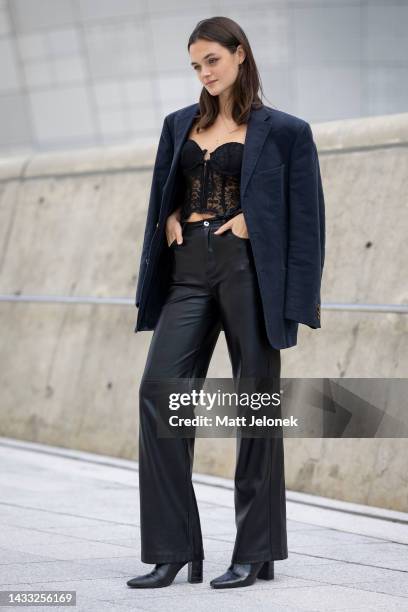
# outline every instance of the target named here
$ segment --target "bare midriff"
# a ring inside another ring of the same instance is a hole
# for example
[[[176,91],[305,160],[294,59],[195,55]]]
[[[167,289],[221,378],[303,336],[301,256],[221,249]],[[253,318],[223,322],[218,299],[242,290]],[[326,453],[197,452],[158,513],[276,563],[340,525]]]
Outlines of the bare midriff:
[[[186,222],[192,222],[210,218],[213,218],[217,215],[210,213],[198,213],[194,212],[187,218]]]
[[[200,213],[194,212],[190,214],[190,216],[184,221],[188,222],[192,222],[210,218],[212,218],[216,217],[216,213]],[[180,215],[180,213],[181,207],[180,207],[174,211]]]

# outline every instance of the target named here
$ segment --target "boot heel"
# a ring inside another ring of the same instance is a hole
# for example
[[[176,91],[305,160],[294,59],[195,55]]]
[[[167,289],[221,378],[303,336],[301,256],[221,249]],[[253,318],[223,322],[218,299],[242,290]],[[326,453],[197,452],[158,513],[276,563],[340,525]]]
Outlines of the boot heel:
[[[264,562],[263,567],[262,565],[261,569],[258,574],[257,577],[258,578],[266,580],[270,580],[274,579],[274,561],[272,560],[270,561]]]
[[[188,583],[199,583],[203,582],[203,564],[202,560],[197,560],[193,561],[188,561]]]

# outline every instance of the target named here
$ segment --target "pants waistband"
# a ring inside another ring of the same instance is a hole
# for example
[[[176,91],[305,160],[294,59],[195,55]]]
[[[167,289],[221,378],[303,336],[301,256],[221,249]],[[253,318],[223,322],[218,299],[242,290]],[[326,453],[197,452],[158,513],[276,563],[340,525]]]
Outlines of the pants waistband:
[[[190,222],[185,219],[182,222],[183,227],[189,226],[192,227],[205,227],[212,226],[221,225],[243,212],[241,207],[238,207],[237,209],[224,214],[217,214],[214,216],[206,219],[202,219],[197,221]]]
[[[217,217],[218,218],[209,218],[191,222],[185,221],[182,223],[183,231],[189,229],[215,227],[223,225],[229,219]]]

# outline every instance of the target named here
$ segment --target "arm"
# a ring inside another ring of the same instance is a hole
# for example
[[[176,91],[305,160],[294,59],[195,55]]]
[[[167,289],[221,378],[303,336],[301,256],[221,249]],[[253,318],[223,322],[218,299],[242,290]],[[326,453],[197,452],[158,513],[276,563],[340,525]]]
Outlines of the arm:
[[[136,295],[136,305],[138,308],[140,301],[140,293],[147,264],[146,260],[158,220],[162,196],[163,188],[169,173],[173,156],[173,143],[168,124],[167,116],[165,117],[156,155],[152,179],[149,202],[139,269],[138,281]]]
[[[320,290],[325,254],[325,205],[317,150],[309,123],[306,122],[299,132],[292,148],[289,172],[289,230],[286,291],[285,298],[285,317],[307,325],[314,329],[321,327],[320,320]]]

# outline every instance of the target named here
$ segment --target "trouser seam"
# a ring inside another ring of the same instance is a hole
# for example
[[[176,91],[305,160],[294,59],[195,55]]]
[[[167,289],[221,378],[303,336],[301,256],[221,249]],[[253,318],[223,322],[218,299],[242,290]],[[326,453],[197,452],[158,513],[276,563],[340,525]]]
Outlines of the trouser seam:
[[[268,474],[268,491],[269,509],[268,514],[269,536],[269,544],[271,551],[273,546],[272,534],[271,515],[272,509],[271,492],[272,470],[272,445],[269,440],[268,444],[269,448]]]
[[[190,502],[191,502],[190,480],[189,475],[189,458],[188,441],[184,437],[183,441],[185,446],[186,462],[186,469],[187,499],[187,534],[188,550],[191,551],[193,550],[192,541],[192,537],[191,522],[190,518],[191,514]]]

